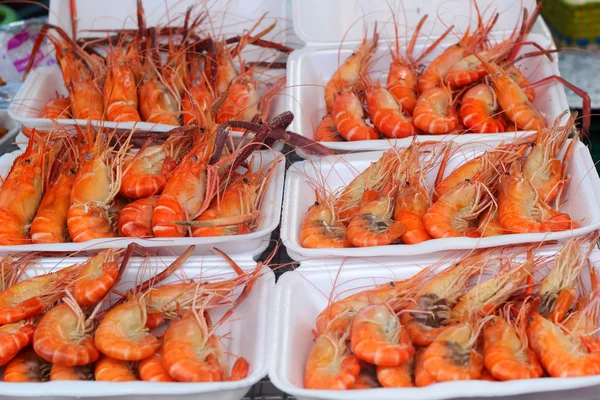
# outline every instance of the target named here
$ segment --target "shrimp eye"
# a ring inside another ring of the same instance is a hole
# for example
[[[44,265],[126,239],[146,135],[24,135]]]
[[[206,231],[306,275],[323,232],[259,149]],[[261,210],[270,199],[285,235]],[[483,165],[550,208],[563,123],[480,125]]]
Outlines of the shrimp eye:
[[[200,132],[203,133],[205,132],[205,128],[200,128]]]
[[[85,155],[85,159],[87,160],[91,160],[92,158],[92,154],[88,153]]]
[[[405,185],[408,186],[410,186],[410,182],[408,181],[406,181]]]
[[[75,174],[76,172],[74,168],[71,168],[70,171],[71,174]]]
[[[394,282],[390,282],[390,284],[392,287],[396,287],[395,286]]]
[[[25,165],[27,165],[31,163],[31,160],[29,159],[25,159],[24,162]]]
[[[530,323],[533,323],[534,322],[534,318],[532,317],[530,317],[529,320]]]
[[[466,178],[465,181],[466,182],[470,182],[470,178]]]
[[[249,182],[250,181],[246,178],[243,178],[242,180],[244,184],[248,184]]]
[[[198,161],[198,156],[196,155],[195,154],[192,158],[193,161]]]
[[[319,202],[317,201],[315,201],[314,206],[319,206]]]

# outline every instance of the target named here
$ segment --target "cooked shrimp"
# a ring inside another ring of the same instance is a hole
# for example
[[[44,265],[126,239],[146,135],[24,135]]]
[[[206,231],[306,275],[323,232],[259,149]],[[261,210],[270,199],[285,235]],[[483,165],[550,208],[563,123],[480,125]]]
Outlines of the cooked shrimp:
[[[3,382],[45,382],[49,380],[51,365],[42,359],[31,349],[26,349],[13,358],[6,366],[4,371]]]
[[[344,63],[337,69],[325,87],[325,100],[327,111],[332,112],[334,105],[334,96],[338,93],[343,91],[363,88],[363,83],[361,76],[365,75],[368,69],[372,57],[376,51],[379,37],[375,26],[372,39],[370,41],[363,37],[362,43]]]
[[[153,237],[152,224],[152,218],[154,209],[160,196],[152,196],[133,201],[124,207],[119,214],[118,225],[119,232],[122,236],[129,237],[138,237],[140,238]]]
[[[415,135],[417,133],[417,129],[410,115],[406,115],[403,111],[402,107],[388,90],[376,84],[373,88],[367,92],[367,103],[370,117],[376,129],[386,137],[391,138],[402,138]]]
[[[129,58],[133,53],[126,51],[120,44],[115,48],[111,47],[106,56],[107,66],[106,78],[103,89],[103,102],[107,121],[126,122],[137,122],[142,121],[138,112],[138,104],[137,81],[129,65]]]
[[[73,367],[61,366],[55,364],[51,366],[50,375],[50,381],[88,381],[93,380],[94,376],[94,372],[91,365],[77,367]]]
[[[70,99],[60,96],[56,98],[52,99],[46,103],[40,115],[41,118],[57,119],[70,118]]]
[[[470,278],[479,273],[487,264],[490,258],[483,251],[472,256],[464,258],[447,269],[438,274],[421,287],[414,298],[414,302],[407,307],[407,312],[402,314],[401,319],[403,325],[407,330],[414,345],[427,346],[447,327],[451,317],[451,311],[464,291],[466,285]]]
[[[94,377],[96,381],[123,382],[139,380],[132,362],[110,358],[109,356],[102,355],[95,365]]]
[[[110,290],[120,277],[122,271],[128,260],[128,256],[125,262],[120,268],[116,261],[123,252],[118,250],[107,249],[102,251],[97,255],[92,257],[81,265],[78,276],[73,285],[73,296],[78,305],[82,307],[92,306],[98,304]]]
[[[361,370],[360,373],[356,379],[354,385],[349,389],[355,390],[366,389],[370,389],[382,387],[379,382],[375,371],[373,367],[365,363],[360,365]],[[391,369],[396,367],[390,367]]]
[[[21,321],[14,323],[0,326],[0,365],[5,365],[17,355],[20,351],[31,343],[35,329],[34,325],[26,321]]]
[[[162,356],[160,351],[151,356],[140,361],[139,363],[138,370],[141,380],[145,381],[158,382],[176,382],[169,374],[167,370],[164,365]]]
[[[332,114],[336,125],[337,132],[347,141],[370,140],[378,139],[379,135],[377,131],[366,123],[364,119],[365,115],[360,101],[357,95],[351,91],[341,92],[336,94],[332,110]]]
[[[505,234],[505,231],[499,221],[498,210],[496,206],[488,208],[488,210],[481,215],[478,222],[477,231],[482,237],[489,237],[501,235]]]
[[[344,223],[340,221],[337,208],[334,206],[333,195],[328,195],[316,189],[316,201],[308,210],[304,219],[300,232],[300,242],[303,247],[312,248],[337,248],[352,247],[346,236],[347,227]]]
[[[227,98],[221,104],[216,117],[217,124],[232,120],[251,121],[258,113],[258,105],[260,98],[257,91],[256,84],[253,78],[253,74],[252,69],[235,78],[231,83],[227,90]]]
[[[352,352],[361,360],[383,367],[396,367],[408,361],[414,353],[414,349],[407,332],[402,326],[395,312],[385,305],[371,305],[360,310],[354,318],[350,336]]]
[[[460,109],[460,115],[462,122],[466,128],[475,133],[494,133],[503,132],[507,129],[503,117],[499,113],[499,107],[495,91],[488,84],[482,83],[470,88],[462,97]]]
[[[446,134],[454,131],[459,127],[459,122],[457,114],[450,89],[443,87],[435,87],[422,92],[418,100],[413,112],[414,123],[416,127],[424,132],[431,134]]]
[[[377,366],[377,379],[382,386],[388,388],[409,387],[413,387],[413,371],[414,357],[411,357],[408,361],[400,365],[392,367]]]
[[[315,130],[315,140],[321,142],[329,142],[342,141],[343,139],[337,130],[336,124],[334,119],[331,114],[326,114],[322,119],[317,126]]]

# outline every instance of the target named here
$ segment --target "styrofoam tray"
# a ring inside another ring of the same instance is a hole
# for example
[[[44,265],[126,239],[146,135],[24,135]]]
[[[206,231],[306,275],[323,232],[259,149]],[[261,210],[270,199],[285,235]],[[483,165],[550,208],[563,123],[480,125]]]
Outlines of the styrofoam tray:
[[[272,383],[281,390],[294,396],[299,400],[318,399],[347,400],[378,399],[423,399],[506,398],[541,399],[596,399],[600,390],[600,376],[577,378],[546,378],[500,382],[478,381],[461,381],[440,383],[420,388],[351,390],[347,391],[319,390],[307,390],[303,385],[305,364],[313,341],[312,330],[315,326],[317,316],[328,305],[328,298],[334,286],[341,299],[361,290],[366,290],[374,285],[407,278],[419,272],[421,268],[441,261],[442,257],[429,256],[403,261],[389,257],[366,260],[352,260],[306,261],[295,271],[283,274],[278,281],[270,311],[274,318],[271,329],[272,343],[270,347],[269,376]],[[596,249],[590,258],[597,269],[600,259],[600,252]],[[454,257],[446,257],[440,265],[444,268],[451,264]],[[536,255],[552,255],[557,251],[553,249],[540,251]]]
[[[40,383],[0,383],[0,398],[24,397],[29,398],[50,397],[58,399],[67,398],[155,399],[185,399],[228,400],[241,399],[254,384],[266,375],[267,345],[267,329],[269,322],[268,306],[275,283],[274,273],[267,267],[263,267],[261,274],[249,295],[239,306],[225,324],[216,330],[217,335],[230,334],[229,338],[222,340],[224,351],[246,359],[250,366],[248,377],[242,380],[233,382],[193,383],[119,382],[118,383],[89,381],[73,383],[56,381]],[[181,271],[189,278],[202,277],[202,281],[220,279],[232,279],[236,274],[221,256],[207,256],[205,257],[192,257],[186,261],[179,273],[176,273],[163,282],[171,282],[181,278]],[[118,287],[123,290],[133,287],[137,276],[138,283],[163,269],[173,261],[175,257],[145,259],[146,274],[140,275],[141,258],[132,258]],[[86,260],[78,257],[66,259],[49,258],[40,260],[39,265],[34,265],[26,270],[26,275],[31,276],[48,272],[55,267],[60,268]],[[255,268],[256,263],[247,258],[236,260],[241,268],[247,271]],[[213,320],[218,320],[227,309],[217,309],[210,313]],[[236,359],[227,353],[227,361],[230,369]]]
[[[262,150],[254,153],[254,166],[255,170],[262,165],[266,165],[280,157],[274,174],[265,192],[257,227],[254,231],[248,234],[216,237],[195,238],[191,237],[177,238],[117,238],[97,239],[79,243],[41,244],[0,246],[0,254],[28,251],[73,251],[109,248],[124,248],[130,243],[134,242],[146,247],[159,247],[169,249],[176,253],[181,253],[187,246],[196,245],[196,254],[202,254],[213,247],[217,247],[229,254],[251,253],[253,257],[258,257],[268,246],[272,232],[278,226],[280,218],[285,169],[285,159],[279,152],[268,150]],[[0,156],[0,177],[6,178],[15,159],[22,151],[18,151]]]
[[[258,3],[239,0],[211,2],[204,4],[189,0],[173,2],[166,2],[162,0],[143,0],[147,26],[154,26],[158,24],[165,26],[172,19],[179,17],[174,23],[181,23],[187,8],[194,5],[194,13],[201,12],[206,7],[214,21],[211,29],[215,29],[214,36],[223,35],[228,37],[243,33],[244,29],[250,29],[266,12],[267,15],[258,28],[259,32],[277,20],[277,27],[263,38],[285,43],[288,22],[285,18],[285,3],[279,0],[262,0]],[[38,68],[30,73],[9,108],[10,115],[22,125],[43,130],[51,130],[55,123],[62,125],[86,125],[88,120],[60,119],[55,121],[39,117],[40,113],[47,102],[56,97],[56,93],[67,95],[59,65]],[[78,37],[101,36],[98,32],[93,33],[85,31],[92,29],[137,29],[136,1],[106,0],[95,2],[76,0]],[[50,0],[49,23],[61,26],[70,36],[72,29],[70,10],[70,0]],[[175,127],[169,125],[144,122],[106,122],[94,121],[91,125],[112,128],[149,130],[163,133]],[[242,52],[245,60],[252,61],[268,56],[272,59],[273,50],[249,46]],[[267,118],[271,118],[284,110],[284,93],[273,97]],[[273,70],[264,75],[257,74],[257,79],[271,82],[285,72]],[[235,131],[231,133],[234,139],[239,139],[242,133]]]
[[[569,214],[580,223],[581,227],[570,231],[545,233],[512,234],[483,238],[454,238],[434,239],[414,245],[401,244],[363,248],[311,249],[302,247],[299,240],[299,234],[306,212],[316,199],[313,191],[307,182],[307,177],[325,184],[331,191],[348,185],[355,176],[381,157],[382,152],[372,152],[325,157],[319,160],[311,160],[295,163],[289,168],[286,180],[281,231],[281,239],[291,257],[296,260],[315,258],[383,256],[409,256],[451,250],[493,247],[503,245],[564,239],[574,236],[584,234],[600,228],[600,181],[589,151],[585,145],[578,143],[575,148],[566,172],[571,175],[571,180],[562,198],[567,201],[560,210]],[[463,162],[497,146],[497,142],[493,144],[476,143],[460,146],[465,150],[449,161],[446,171],[446,175]],[[427,175],[427,184],[429,189],[433,184],[437,171],[437,167]]]

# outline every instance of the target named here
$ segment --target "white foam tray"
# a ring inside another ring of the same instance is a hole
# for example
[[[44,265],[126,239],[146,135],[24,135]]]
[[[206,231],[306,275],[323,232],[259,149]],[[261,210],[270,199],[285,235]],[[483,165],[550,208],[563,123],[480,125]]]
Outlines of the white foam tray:
[[[305,389],[303,385],[305,363],[313,342],[312,330],[315,326],[317,315],[326,308],[335,281],[336,292],[344,298],[358,291],[393,280],[405,279],[417,273],[423,267],[440,262],[442,256],[435,257],[429,256],[403,261],[389,257],[364,260],[345,260],[342,265],[341,260],[317,261],[306,261],[295,271],[283,274],[277,282],[270,312],[274,317],[271,330],[272,341],[268,367],[270,380],[279,389],[294,396],[299,400],[319,399],[336,400],[380,400],[415,399],[425,400],[479,398],[559,400],[566,399],[596,399],[600,390],[600,376],[577,378],[546,378],[500,382],[476,381],[462,381],[439,383],[422,388],[376,389],[342,391]],[[596,249],[590,258],[597,269],[600,259],[600,252]],[[451,264],[453,257],[447,257],[440,265],[444,268]],[[540,251],[537,255],[550,255],[556,253],[555,249]]]
[[[371,78],[385,84],[391,60],[390,49],[396,43],[389,6],[401,13],[400,3],[390,3],[383,0],[364,1],[358,0],[349,5],[340,0],[333,0],[322,6],[318,0],[293,1],[294,8],[294,28],[297,34],[307,42],[307,46],[292,53],[288,60],[288,90],[287,107],[296,117],[290,129],[314,140],[315,129],[325,114],[324,88],[339,65],[350,56],[364,35],[365,29],[371,36],[373,24],[376,20],[381,33],[379,49],[372,59],[376,61],[371,69]],[[450,25],[455,25],[455,32],[464,32],[469,23],[469,0],[437,1],[404,0],[404,5],[410,34],[422,16],[429,13],[429,18],[422,31],[423,38],[417,41],[413,55],[417,56]],[[545,116],[549,124],[564,111],[569,109],[563,85],[553,83],[534,90],[536,97],[534,104]],[[489,17],[496,9],[501,15],[490,36],[495,42],[507,38],[519,17],[519,4],[509,8],[503,1],[485,0],[478,3],[485,17]],[[381,150],[392,146],[406,147],[412,138],[386,139],[349,142],[323,142],[324,146],[343,152]],[[530,81],[534,82],[551,75],[560,75],[557,56],[552,62],[543,56],[523,60],[517,65]],[[522,136],[525,132],[510,132],[501,134],[421,135],[421,141],[444,141],[453,140],[458,143],[466,143],[475,140],[502,140]],[[335,8],[344,9],[344,15],[329,24],[321,21],[322,16],[313,16],[315,7],[324,7],[325,14]],[[422,63],[427,64],[448,47],[456,43],[459,33],[449,35]],[[552,39],[543,33],[531,33],[527,40],[535,41],[545,48],[555,48]],[[401,43],[404,43],[405,21],[400,13],[400,27]],[[538,50],[532,46],[527,45],[522,47],[520,54]],[[531,11],[536,3],[528,0],[523,2]],[[425,41],[425,36],[429,36],[431,40]],[[447,24],[440,23],[438,17]]]
[[[216,330],[216,335],[231,334],[230,338],[222,341],[224,350],[239,357],[243,357],[249,362],[250,368],[247,378],[234,382],[194,383],[120,382],[62,382],[58,381],[39,383],[0,383],[0,398],[6,399],[20,397],[33,399],[42,397],[57,399],[86,398],[102,398],[135,400],[136,399],[158,399],[230,400],[241,399],[253,385],[266,375],[267,347],[267,329],[269,322],[268,306],[275,283],[274,273],[267,267],[263,267],[261,274],[249,295],[234,312],[228,322]],[[188,278],[202,277],[202,281],[230,279],[237,275],[221,256],[207,256],[205,257],[192,257],[186,261],[181,270],[163,282],[172,282],[182,278],[182,270]],[[150,269],[144,274],[138,276],[142,259],[133,257],[124,273],[119,288],[125,290],[135,286],[136,276],[138,283],[163,269],[173,261],[174,257],[152,258],[149,263]],[[78,257],[69,259],[47,258],[26,270],[26,276],[32,276],[47,272],[56,267],[61,268],[86,259]],[[244,259],[235,258],[241,268],[247,271],[255,268],[256,263],[248,258]],[[226,310],[222,309],[210,312],[214,321],[221,317]],[[236,359],[228,354],[226,359],[230,369]]]
[[[470,238],[466,237],[435,239],[412,245],[397,244],[393,245],[360,248],[316,249],[302,247],[299,240],[299,234],[306,212],[316,199],[313,191],[307,182],[307,177],[314,179],[323,176],[316,181],[323,182],[331,191],[347,186],[355,176],[381,157],[382,152],[373,152],[324,157],[319,160],[310,160],[294,163],[288,170],[285,188],[281,230],[281,240],[294,260],[339,257],[395,256],[411,256],[442,251],[491,247],[548,240],[560,240],[587,233],[600,228],[600,181],[589,151],[585,145],[578,143],[575,148],[566,172],[571,175],[571,180],[562,198],[567,201],[560,210],[579,222],[582,227],[569,231],[545,233],[514,234],[483,238]],[[449,160],[446,175],[463,162],[497,146],[497,142],[488,144],[476,143],[461,146],[465,151]],[[437,172],[437,167],[427,175],[427,187],[432,188]]]
[[[86,125],[88,120],[62,119],[54,120],[38,117],[47,102],[56,97],[57,92],[61,95],[68,95],[59,65],[53,65],[33,70],[27,78],[8,109],[11,117],[25,126],[49,131],[55,125]],[[285,2],[278,0],[262,0],[258,3],[241,0],[208,2],[208,5],[217,34],[223,34],[228,37],[243,33],[243,29],[250,29],[263,14],[268,13],[257,30],[263,29],[277,21],[277,27],[264,38],[285,43],[288,22],[285,18]],[[76,0],[78,20],[78,37],[92,36],[88,29],[137,29],[136,1],[106,0],[95,2],[84,0]],[[168,2],[161,0],[143,0],[148,26],[164,25],[177,16],[182,17],[189,6],[195,5],[196,13],[202,11],[202,4],[191,0]],[[69,0],[50,0],[49,23],[61,26],[70,36],[72,28],[70,17]],[[109,122],[93,121],[91,125],[112,128],[130,129],[134,128],[159,132],[170,131],[174,126],[144,122]],[[243,52],[244,59],[250,61],[273,54],[275,51],[249,46]],[[270,118],[284,111],[285,93],[273,97],[267,118]],[[285,72],[274,70],[256,79],[271,81]],[[241,138],[242,132],[232,132],[232,138],[237,139]],[[55,51],[50,46],[49,51]]]
[[[248,234],[216,237],[195,238],[191,237],[177,238],[117,238],[99,239],[78,243],[16,245],[6,246],[0,246],[0,254],[28,251],[69,251],[90,250],[108,248],[124,248],[130,243],[134,242],[146,247],[169,249],[177,254],[183,252],[187,246],[196,245],[195,254],[203,254],[208,250],[217,247],[229,254],[236,254],[249,253],[254,257],[258,257],[268,246],[273,231],[278,226],[281,214],[282,197],[285,169],[285,158],[280,157],[275,172],[265,192],[257,227],[254,231]],[[262,150],[254,153],[254,166],[255,170],[262,165],[266,165],[281,156],[279,152],[268,150]],[[8,174],[15,158],[23,152],[19,150],[0,157],[0,177],[5,178]]]

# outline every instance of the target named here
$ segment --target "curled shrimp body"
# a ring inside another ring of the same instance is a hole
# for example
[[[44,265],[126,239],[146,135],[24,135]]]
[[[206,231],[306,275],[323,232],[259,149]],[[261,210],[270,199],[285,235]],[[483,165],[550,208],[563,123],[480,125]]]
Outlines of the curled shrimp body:
[[[542,376],[543,372],[542,368],[534,352],[529,347],[526,334],[524,329],[519,334],[514,326],[501,317],[495,316],[485,325],[483,334],[484,350],[484,361],[486,368],[491,374],[495,378],[499,380],[528,379],[537,378]]]
[[[478,273],[487,265],[488,257],[478,254],[462,260],[438,274],[421,287],[414,298],[414,302],[407,307],[407,312],[403,314],[401,318],[403,326],[408,332],[414,345],[427,346],[447,327],[451,317],[451,311],[458,301],[471,277]]]
[[[256,89],[256,84],[253,79],[251,69],[233,80],[227,91],[227,97],[220,107],[216,117],[216,122],[220,124],[227,121],[234,120],[251,121],[258,112],[258,103],[260,98]]]
[[[346,390],[352,387],[355,383],[361,369],[358,358],[353,354],[348,351],[346,346],[347,334],[338,338],[326,333],[322,333],[315,340],[312,346],[305,366],[304,387],[308,389]]]
[[[160,196],[152,196],[150,197],[142,198],[134,201],[126,205],[119,214],[118,225],[119,232],[122,236],[129,237],[139,237],[141,238],[153,236],[152,225],[152,218],[154,209]]]
[[[326,114],[322,119],[317,126],[315,130],[315,140],[322,142],[329,142],[342,141],[343,139],[338,132],[335,121],[331,114]]]
[[[179,100],[176,96],[178,94],[174,88],[167,87],[161,80],[155,66],[150,65],[145,68],[145,73],[141,82],[138,88],[139,106],[140,112],[143,120],[152,123],[179,126],[180,124],[178,117],[179,113]]]
[[[557,212],[540,199],[534,188],[531,184],[523,175],[517,166],[513,163],[513,168],[501,178],[498,199],[498,206],[499,220],[507,233],[518,233],[551,232],[572,229],[578,225],[567,215]]]
[[[367,103],[371,119],[377,130],[385,136],[389,138],[402,138],[415,135],[417,133],[417,129],[410,116],[405,115],[401,106],[390,92],[385,88],[376,86],[375,88],[367,93]]]
[[[424,350],[422,362],[423,367],[430,376],[437,382],[477,379],[480,377],[483,367],[483,357],[476,349],[477,338],[479,334],[479,327],[469,322],[452,325],[448,327],[439,334],[431,344],[431,345]]]
[[[28,234],[28,227],[34,218],[41,202],[45,177],[46,159],[44,145],[36,143],[37,138],[31,138],[27,148],[14,162],[8,175],[0,188],[0,244],[4,245],[25,244],[29,243]]]
[[[430,200],[426,189],[419,181],[406,181],[399,189],[395,201],[395,206],[394,219],[404,225],[406,230],[402,237],[402,242],[408,244],[414,244],[429,240],[432,238],[427,232],[423,220],[423,216],[430,206]]]
[[[131,362],[122,360],[115,359],[102,355],[95,365],[94,377],[96,381],[121,382],[134,381],[139,380]]]
[[[58,300],[61,296],[60,292],[66,287],[73,282],[78,273],[78,266],[74,265],[60,270],[56,272],[37,276],[14,284],[7,289],[0,293],[0,324],[7,324],[33,317],[42,313],[47,306]]]
[[[55,364],[51,366],[50,375],[50,381],[88,381],[93,380],[94,376],[93,369],[91,365],[82,366],[78,367],[72,367],[62,366]]]
[[[158,382],[175,382],[175,380],[169,375],[167,370],[164,365],[161,353],[158,352],[147,358],[139,362],[138,370],[141,380],[145,381]]]
[[[67,215],[70,204],[70,198],[72,189],[76,174],[76,168],[69,162],[61,170],[59,174],[51,185],[46,189],[35,217],[31,224],[30,233],[33,244],[50,243],[62,243],[66,241],[67,235]]]
[[[188,88],[182,101],[183,119],[184,125],[190,125],[195,124],[202,125],[204,121],[200,116],[204,114],[207,111],[214,100],[212,93],[204,82],[192,83]]]
[[[31,343],[35,329],[34,325],[25,321],[21,321],[16,323],[8,324],[0,326],[0,365],[5,365],[19,353],[24,348]]]
[[[460,117],[465,127],[475,133],[494,133],[503,132],[507,129],[504,121],[498,113],[499,107],[495,93],[488,84],[482,83],[469,89],[463,96],[460,109]]]
[[[586,340],[564,332],[559,326],[535,312],[531,317],[527,330],[530,345],[548,374],[553,377],[571,377],[596,375],[600,373],[600,352],[596,337],[590,337]]]
[[[94,344],[94,339],[86,332],[84,324],[84,317],[80,309],[73,303],[63,303],[46,312],[39,322],[33,338],[33,347],[36,353],[45,360],[54,364],[66,366],[81,366],[89,364],[98,359],[99,353]]]
[[[84,307],[96,305],[110,290],[119,277],[119,267],[115,259],[120,255],[121,251],[109,249],[101,251],[98,255],[92,257],[80,266],[77,278],[73,284],[72,292],[75,300],[79,306]]]
[[[423,222],[428,233],[434,238],[462,237],[470,235],[480,214],[489,206],[490,199],[488,195],[488,190],[484,183],[476,181],[465,181],[442,195],[427,211],[423,217]]]
[[[451,92],[447,89],[443,87],[435,87],[421,93],[413,112],[413,117],[415,126],[424,132],[431,134],[446,134],[452,132],[458,128],[459,124],[458,116],[454,107]]]
[[[480,216],[477,228],[477,232],[483,237],[488,237],[497,236],[505,234],[505,231],[503,227],[500,223],[498,218],[498,211],[497,207],[491,207],[485,212]]]
[[[406,231],[405,226],[400,222],[392,220],[394,203],[393,193],[391,193],[387,195],[383,195],[378,199],[363,205],[358,213],[350,222],[346,235],[351,244],[357,247],[379,246],[387,245],[396,241],[402,237]]]
[[[133,72],[128,64],[128,55],[123,48],[115,48],[108,52],[107,57],[107,67],[106,80],[104,84],[103,91],[104,106],[106,114],[106,118],[110,121],[123,122],[137,122],[142,121],[138,112],[138,105],[137,82]]]
[[[498,102],[506,117],[516,125],[519,129],[526,130],[539,130],[546,127],[546,121],[536,107],[532,105],[523,89],[515,82],[511,78],[502,68],[494,64],[483,62],[481,63],[490,75],[491,82],[494,87]]]
[[[383,367],[393,367],[401,365],[411,358],[414,353],[414,349],[407,332],[402,326],[396,314],[387,305],[371,305],[360,310],[354,318],[350,338],[353,353],[361,360]]]
[[[26,350],[21,352],[7,364],[4,372],[3,381],[6,382],[44,382],[48,381],[51,367],[51,365],[42,359],[31,349]]]
[[[44,107],[40,115],[41,118],[58,119],[65,118],[69,118],[70,110],[70,99],[63,97],[59,97],[49,100]]]
[[[148,357],[155,353],[160,348],[161,344],[159,340],[146,328],[147,314],[145,300],[140,297],[133,297],[126,302],[115,307],[108,312],[101,321],[97,329],[94,337],[96,348],[101,352],[109,357],[117,360],[132,361],[138,361]]]
[[[186,315],[171,322],[164,335],[162,353],[164,365],[171,377],[181,382],[209,382],[222,381],[224,377],[224,371],[219,362],[222,354],[219,343],[215,336],[210,333],[207,321],[192,309]]]
[[[372,40],[368,40],[364,38],[361,44],[356,50],[335,72],[325,87],[325,100],[327,111],[330,112],[334,109],[334,97],[340,92],[351,89],[360,89],[364,86],[361,78],[367,71],[369,62],[376,51],[379,37],[378,33],[374,31]]]
[[[365,140],[373,140],[379,138],[379,133],[365,122],[363,108],[358,96],[352,92],[336,93],[332,113],[338,133],[346,140],[350,141]]]
[[[413,368],[414,360],[412,357],[408,361],[400,365],[393,367],[388,367],[378,366],[376,371],[377,375],[377,379],[382,386],[387,388],[410,387],[414,387],[413,380]]]

